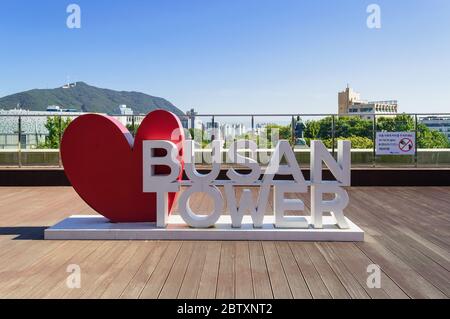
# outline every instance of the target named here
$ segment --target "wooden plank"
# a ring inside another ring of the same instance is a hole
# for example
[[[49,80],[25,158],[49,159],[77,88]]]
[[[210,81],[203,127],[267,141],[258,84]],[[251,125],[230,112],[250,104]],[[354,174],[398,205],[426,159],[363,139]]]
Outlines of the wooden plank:
[[[57,272],[56,281],[49,290],[45,291],[40,298],[51,299],[63,298],[69,289],[67,285],[67,280],[68,276],[67,269],[63,269]],[[83,252],[75,255],[72,264],[79,265],[82,270],[81,265],[89,264],[92,259],[98,258],[105,252],[106,242],[96,242],[90,251],[86,253]],[[83,284],[83,273],[81,273],[81,284]]]
[[[305,280],[297,264],[294,256],[287,242],[280,242],[276,244],[278,253],[280,257],[283,268],[285,272],[290,289],[294,298],[299,299],[311,299],[312,296],[308,288]]]
[[[249,242],[250,258],[252,274],[252,280],[254,289],[255,299],[270,299],[274,297],[271,286],[269,275],[267,268],[263,250],[261,242]]]
[[[119,298],[131,281],[136,274],[143,263],[148,256],[150,252],[154,249],[155,242],[149,242],[146,241],[142,242],[138,242],[136,250],[134,254],[128,261],[121,270],[109,284],[104,291],[100,297],[100,298],[104,299]]]
[[[81,277],[81,287],[78,289],[68,289],[64,295],[64,298],[74,299],[83,297],[88,292],[95,289],[95,281],[108,270],[111,265],[126,247],[127,243],[125,242],[106,242],[105,246],[98,250],[87,258],[84,263],[80,265]]]
[[[359,283],[367,292],[371,298],[384,298],[407,299],[408,297],[395,282],[393,282],[384,272],[381,268],[381,290],[385,292],[385,293],[380,292],[376,287],[371,289],[367,287],[367,279],[368,275],[367,271],[368,265],[376,264],[370,259],[354,245],[349,245],[342,243],[327,243],[323,245],[327,247],[329,252],[335,259],[342,261]]]
[[[124,291],[121,293],[120,298],[127,299],[138,298],[145,286],[150,277],[153,273],[156,267],[160,261],[166,250],[168,246],[168,242],[156,242],[153,247],[149,247],[149,252],[143,263],[140,266],[140,267],[126,287]]]
[[[448,262],[444,256],[435,254],[431,249],[424,249],[423,246],[412,238],[402,234],[391,225],[396,223],[390,216],[370,216],[375,213],[369,210],[365,217],[369,222],[371,231],[370,232],[377,241],[382,243],[383,246],[391,251],[427,280],[448,296],[450,293],[450,286],[446,284],[450,280],[448,271],[445,267]],[[437,258],[441,263],[434,262]]]
[[[42,242],[38,241],[22,240],[15,240],[13,238],[9,239],[10,247],[6,246],[4,252],[0,258],[0,271],[7,268],[12,266],[12,262],[16,262],[15,270],[17,270],[17,267],[24,268],[27,266],[27,262],[34,262],[38,256],[44,257],[48,253],[59,246],[63,245],[63,242],[51,242],[44,246],[43,247]]]
[[[378,241],[383,243],[384,246],[409,265],[413,269],[429,282],[441,291],[448,297],[450,297],[450,276],[448,271],[440,265],[436,263],[431,259],[417,251],[415,249],[395,241],[394,239],[380,237],[376,237]]]
[[[195,299],[197,295],[199,288],[201,278],[204,267],[206,257],[207,247],[207,242],[196,242],[194,248],[188,267],[177,298],[184,299]]]
[[[363,299],[369,299],[370,297],[364,288],[365,283],[361,283],[354,277],[354,273],[351,272],[346,265],[352,265],[355,261],[351,259],[345,259],[345,263],[339,258],[338,254],[334,251],[332,246],[327,243],[321,243],[316,245],[321,253],[323,255],[330,266],[334,271],[336,275],[347,291],[352,298]],[[354,245],[351,243],[346,243],[345,248],[349,249]],[[362,270],[367,269],[362,267],[358,267],[357,266],[358,270]],[[385,293],[382,297],[386,298],[388,297]]]
[[[44,258],[38,259],[35,263],[23,270],[17,278],[5,289],[11,291],[5,294],[7,298],[21,298],[30,291],[33,287],[38,286],[46,279],[55,272],[67,269],[66,261],[83,248],[86,243],[78,242],[68,242],[57,248]]]
[[[67,260],[66,259],[64,263],[66,267],[61,268],[57,269],[49,269],[49,271],[46,275],[45,279],[43,280],[37,285],[31,288],[29,292],[22,297],[25,298],[30,298],[34,299],[38,298],[42,298],[48,294],[51,290],[67,289],[66,282],[69,273],[67,273],[67,265],[80,264],[84,260],[97,249],[101,244],[101,242],[86,242],[86,245],[80,250]]]
[[[249,245],[248,242],[236,242],[235,245],[236,249],[235,268],[235,273],[236,299],[250,299],[254,298],[253,286],[252,279],[250,259]]]
[[[127,266],[131,258],[133,258],[137,251],[140,246],[140,242],[126,242],[124,249],[105,271],[98,276],[93,284],[94,288],[86,292],[82,297],[84,298],[99,299],[104,293],[111,283],[115,282],[117,279],[121,279],[119,276],[123,268]]]
[[[221,299],[227,299],[234,298],[235,296],[235,243],[231,242],[222,242],[220,261],[218,279],[217,283],[217,287],[216,298]]]
[[[218,277],[220,261],[221,245],[223,244],[220,242],[208,242],[206,250],[206,257],[204,266],[200,280],[197,296],[197,298],[202,299],[214,299],[216,295]]]
[[[446,249],[450,249],[446,234],[448,230],[448,225],[443,225],[442,221],[437,220],[433,220],[434,211],[430,211],[426,213],[426,218],[422,208],[412,207],[407,205],[407,199],[398,194],[399,190],[386,193],[376,189],[371,189],[370,197],[367,191],[357,189],[355,192],[356,196],[352,198],[351,205],[356,207],[357,210],[366,212],[366,214],[357,214],[351,215],[355,222],[364,223],[365,228],[369,227],[377,233],[370,233],[373,235],[387,235],[395,237],[400,234],[392,227],[396,225],[405,225],[412,230],[419,232],[426,238],[436,244]]]
[[[365,242],[356,244],[374,263],[378,264],[389,277],[406,293],[411,297],[420,299],[427,298],[446,298],[446,296],[438,289],[431,284],[416,272],[408,265],[389,250],[384,247],[371,236],[366,235]]]
[[[30,246],[25,246],[23,250],[18,250],[14,251],[2,260],[2,264],[0,269],[0,292],[2,295],[10,293],[6,288],[17,280],[17,278],[22,278],[22,273],[26,268],[31,266],[38,260],[44,259],[56,249],[66,244],[62,242],[53,242],[43,247],[39,242],[28,242]]]
[[[304,246],[310,258],[321,277],[328,290],[333,298],[342,299],[346,299],[351,297],[337,276],[324,257],[313,243],[304,243]]]
[[[195,243],[191,242],[183,242],[174,262],[167,279],[165,282],[159,295],[159,298],[164,299],[175,299],[178,295],[187,270],[188,265],[194,248]]]
[[[139,297],[143,299],[156,299],[159,295],[162,290],[176,258],[182,245],[182,242],[170,242],[167,247],[167,248],[157,264],[149,279],[146,283]]]
[[[293,297],[280,259],[274,242],[263,242],[262,244],[267,267],[271,284],[273,294],[276,299],[282,298],[283,299],[288,299]]]
[[[322,299],[331,298],[331,296],[321,277],[310,258],[308,253],[303,243],[290,243],[290,246],[297,263],[309,288],[310,292],[314,299]]]
[[[409,245],[428,257],[448,271],[450,271],[450,252],[444,249],[427,239],[422,236],[416,231],[414,231],[404,226],[393,226],[399,234],[401,234],[406,238]]]

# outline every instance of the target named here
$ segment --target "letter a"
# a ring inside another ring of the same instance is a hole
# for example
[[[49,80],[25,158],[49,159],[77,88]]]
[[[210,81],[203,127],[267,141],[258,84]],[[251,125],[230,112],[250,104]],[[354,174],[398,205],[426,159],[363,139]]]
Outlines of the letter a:
[[[375,4],[372,4],[367,7],[367,13],[371,13],[368,17],[366,22],[369,29],[380,29],[381,27],[381,9],[379,5]]]
[[[66,24],[69,29],[80,29],[81,27],[81,9],[79,5],[75,4],[69,4],[67,8],[66,12],[71,14],[67,17]]]

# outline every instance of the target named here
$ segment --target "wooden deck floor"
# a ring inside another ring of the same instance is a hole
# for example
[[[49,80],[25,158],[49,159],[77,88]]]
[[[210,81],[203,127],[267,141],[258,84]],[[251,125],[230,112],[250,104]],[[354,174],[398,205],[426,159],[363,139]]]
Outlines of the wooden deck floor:
[[[394,188],[354,187],[349,191],[351,200],[346,215],[366,231],[366,241],[362,243],[233,242],[77,241],[42,241],[43,230],[70,215],[95,213],[69,187],[51,188],[0,188],[0,298],[247,298],[449,298],[450,291],[450,187]],[[67,289],[67,265],[78,264],[81,269],[81,289]],[[382,268],[380,289],[369,289],[366,284],[369,264],[377,264]],[[210,203],[204,198],[197,198],[194,205],[205,210]]]

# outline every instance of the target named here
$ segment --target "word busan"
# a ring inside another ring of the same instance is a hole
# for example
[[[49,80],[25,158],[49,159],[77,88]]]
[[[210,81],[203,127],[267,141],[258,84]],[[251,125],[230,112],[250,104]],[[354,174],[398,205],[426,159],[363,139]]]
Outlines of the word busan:
[[[343,213],[350,200],[344,186],[350,186],[350,153],[351,145],[349,141],[338,141],[338,156],[336,161],[320,141],[311,141],[310,181],[306,181],[288,141],[279,141],[264,172],[257,161],[257,144],[252,141],[237,141],[232,144],[226,155],[230,161],[246,168],[249,173],[243,174],[230,167],[227,173],[228,180],[216,180],[220,173],[222,158],[221,141],[212,141],[212,167],[209,173],[203,175],[197,171],[194,163],[196,143],[190,140],[183,142],[184,155],[180,160],[177,146],[172,142],[164,140],[143,140],[143,192],[148,193],[156,193],[157,209],[157,228],[166,228],[169,221],[168,194],[180,191],[181,186],[187,186],[178,198],[179,214],[185,223],[194,228],[205,228],[214,227],[227,206],[232,228],[241,228],[245,212],[249,213],[254,228],[262,228],[264,224],[264,217],[269,206],[269,197],[273,186],[273,223],[276,228],[317,228],[323,228],[323,213],[331,213],[337,226],[342,229],[350,228]],[[214,207],[211,213],[207,215],[195,214],[190,205],[190,197],[195,193],[204,193],[213,199]],[[311,191],[311,217],[287,215],[286,212],[301,211],[305,209],[304,203],[301,199],[287,198],[287,194],[307,192],[309,186]],[[324,181],[322,176],[323,164],[327,166],[336,179],[332,181]],[[170,168],[170,173],[163,175],[157,174],[158,168],[162,166]],[[183,168],[183,161],[186,175],[190,181],[179,181],[179,176]],[[250,187],[259,186],[259,192],[257,199],[253,198],[251,189],[244,186]],[[275,175],[287,175],[293,178],[289,180],[276,180]],[[236,197],[235,186],[243,189],[239,201]],[[323,200],[323,194],[334,194],[334,198],[330,200]],[[218,189],[218,185],[224,185],[224,194]]]

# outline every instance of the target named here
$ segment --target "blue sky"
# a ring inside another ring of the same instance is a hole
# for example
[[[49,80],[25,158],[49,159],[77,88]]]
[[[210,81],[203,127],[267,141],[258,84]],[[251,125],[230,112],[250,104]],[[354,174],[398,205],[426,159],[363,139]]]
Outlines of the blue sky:
[[[369,100],[398,99],[401,112],[450,112],[450,1],[446,0],[309,0],[118,0],[114,1],[100,0],[0,0],[0,96],[34,88],[53,88],[63,84],[69,75],[71,81],[84,81],[93,85],[121,90],[135,90],[166,98],[185,111],[192,107],[203,113],[286,113],[337,112],[337,92],[345,87],[347,83]],[[81,29],[68,29],[66,25],[66,8],[71,2],[81,6]],[[369,29],[366,24],[367,15],[366,8],[373,2],[381,7],[381,29]]]

